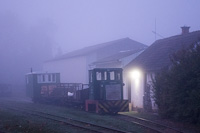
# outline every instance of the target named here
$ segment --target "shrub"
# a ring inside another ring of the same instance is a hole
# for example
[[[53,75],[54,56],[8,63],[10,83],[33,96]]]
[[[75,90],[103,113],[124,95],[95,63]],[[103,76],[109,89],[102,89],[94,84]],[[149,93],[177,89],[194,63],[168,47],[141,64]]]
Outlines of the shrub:
[[[163,117],[168,118],[172,118],[174,119],[187,121],[193,123],[200,123],[200,42],[197,42],[189,47],[188,49],[183,49],[177,52],[171,56],[171,60],[172,64],[168,69],[163,69],[161,72],[157,73],[153,81],[153,85],[154,97],[155,101],[158,106],[158,110],[160,115]]]

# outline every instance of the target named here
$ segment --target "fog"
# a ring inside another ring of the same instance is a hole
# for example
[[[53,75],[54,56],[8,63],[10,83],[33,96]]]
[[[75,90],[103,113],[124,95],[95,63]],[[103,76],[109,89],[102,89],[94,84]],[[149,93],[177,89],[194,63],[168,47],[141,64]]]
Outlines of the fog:
[[[150,46],[156,39],[160,39],[163,37],[157,36],[151,31],[155,31],[164,37],[175,35],[181,33],[180,27],[186,25],[191,27],[191,31],[199,30],[200,28],[199,10],[200,0],[194,0],[190,1],[186,0],[169,0],[164,2],[159,0],[152,0],[150,1],[140,0],[63,0],[55,1],[57,0],[1,0],[0,3],[0,59],[1,63],[0,68],[0,83],[24,84],[24,74],[30,71],[31,67],[35,71],[41,70],[43,62],[52,58],[57,55],[87,46],[127,37]]]
[[[49,31],[45,30],[49,28],[51,29],[51,27],[47,25],[42,23],[42,22],[28,29],[24,26],[23,22],[17,18],[14,14],[10,13],[8,14],[1,14],[0,17],[0,46],[1,44],[0,55],[1,64],[0,69],[0,81],[4,83],[20,83],[20,84],[24,82],[24,74],[31,71],[29,70],[32,68],[36,70],[40,70],[41,68],[41,63],[46,60],[52,58],[52,48],[53,40],[49,37],[50,31],[48,30]]]

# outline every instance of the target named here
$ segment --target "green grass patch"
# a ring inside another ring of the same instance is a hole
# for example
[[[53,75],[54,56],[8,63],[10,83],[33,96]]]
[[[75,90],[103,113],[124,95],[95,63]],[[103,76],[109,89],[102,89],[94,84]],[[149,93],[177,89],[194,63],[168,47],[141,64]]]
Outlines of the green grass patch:
[[[33,119],[29,117],[24,117],[26,116],[20,115],[15,113],[15,114],[12,113],[7,111],[1,110],[0,113],[0,126],[1,124],[0,130],[6,132],[21,132],[34,133],[39,132],[37,133],[48,132],[52,133],[55,131],[50,129],[49,129],[45,127],[47,124],[45,121],[37,120]]]
[[[129,116],[138,117],[150,120],[160,120],[161,118],[156,114],[144,112],[130,111],[132,112],[121,112],[119,113],[125,115]]]

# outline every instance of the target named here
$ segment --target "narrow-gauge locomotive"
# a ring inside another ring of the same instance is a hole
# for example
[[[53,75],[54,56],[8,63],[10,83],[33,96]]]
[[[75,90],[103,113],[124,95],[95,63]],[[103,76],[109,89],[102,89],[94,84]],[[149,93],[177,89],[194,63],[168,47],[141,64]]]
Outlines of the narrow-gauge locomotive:
[[[123,87],[122,68],[96,68],[89,71],[89,84],[75,83],[60,83],[60,73],[35,73],[33,72],[26,75],[26,85],[27,95],[32,98],[33,102],[49,103],[53,103],[65,105],[77,106],[83,108],[87,111],[94,111],[97,113],[110,113],[115,114],[121,112],[128,111],[128,100],[123,100]]]

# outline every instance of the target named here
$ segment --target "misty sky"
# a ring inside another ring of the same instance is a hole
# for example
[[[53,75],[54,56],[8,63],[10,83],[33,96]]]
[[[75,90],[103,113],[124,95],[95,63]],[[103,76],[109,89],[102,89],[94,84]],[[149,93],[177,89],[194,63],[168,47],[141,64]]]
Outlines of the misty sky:
[[[126,37],[128,37],[132,39],[148,45],[152,44],[155,40],[155,35],[151,32],[155,30],[155,20],[156,18],[157,32],[164,37],[167,37],[181,33],[180,27],[185,25],[191,27],[190,31],[200,30],[200,12],[199,8],[200,4],[200,0],[124,0],[0,0],[0,15],[11,14],[18,18],[27,29],[34,27],[36,25],[48,25],[45,27],[51,27],[45,29],[49,35],[54,42],[53,47],[56,49],[60,47],[62,48],[63,52],[67,52],[87,46],[105,42]],[[156,39],[161,39],[158,35]]]

